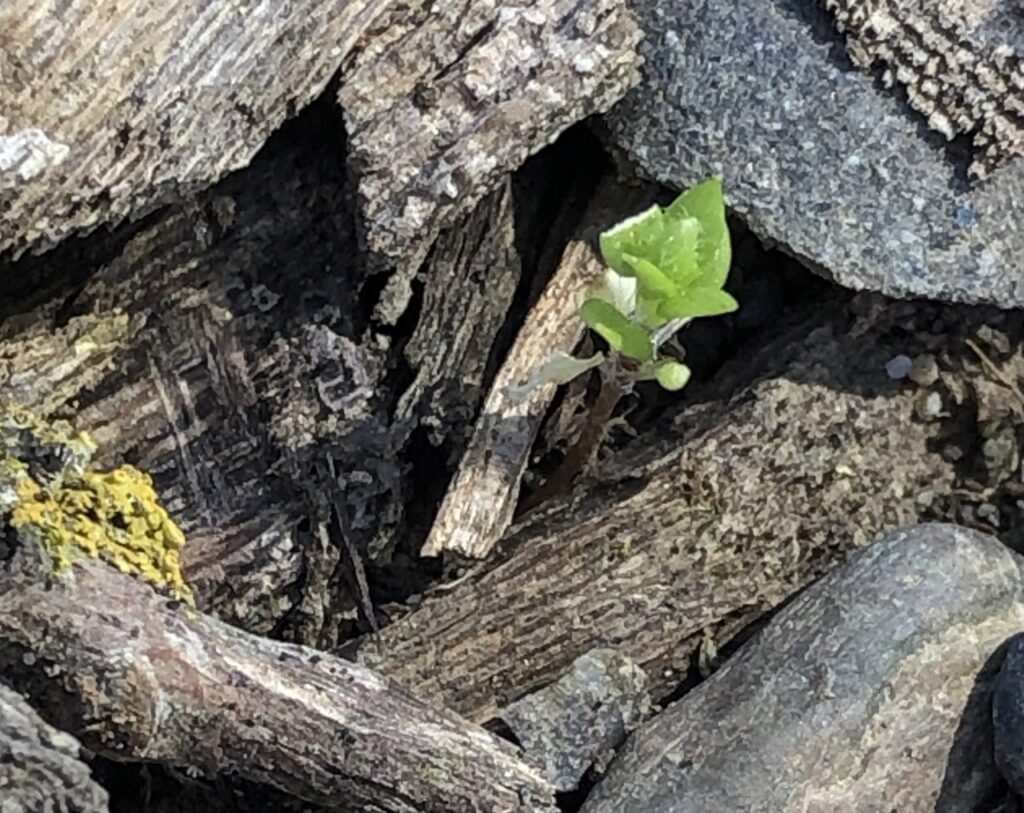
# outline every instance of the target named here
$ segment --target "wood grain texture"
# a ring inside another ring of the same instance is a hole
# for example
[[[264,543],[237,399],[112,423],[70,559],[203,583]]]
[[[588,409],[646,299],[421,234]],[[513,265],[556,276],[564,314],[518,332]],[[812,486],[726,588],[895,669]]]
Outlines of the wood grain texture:
[[[896,304],[856,310],[837,305],[825,308],[721,375],[712,389],[688,394],[699,402],[679,413],[677,428],[663,427],[601,466],[597,479],[512,528],[489,562],[425,600],[420,607],[362,644],[357,657],[421,694],[479,721],[562,674],[577,657],[596,647],[613,647],[646,669],[656,700],[673,689],[690,667],[690,659],[708,639],[726,639],[883,532],[915,520],[921,512],[917,494],[943,495],[952,490],[957,468],[940,454],[943,423],[915,419],[919,402],[930,393],[887,377],[885,363],[897,353],[932,353],[948,359],[938,397],[951,398],[942,387],[971,391],[957,359],[963,351],[963,333],[993,314]]]
[[[37,552],[28,544],[19,547],[0,569],[0,670],[16,689],[27,691],[54,722],[78,735],[89,748],[118,759],[144,760],[197,769],[209,776],[225,772],[273,785],[304,800],[336,808],[399,813],[499,813],[553,811],[551,787],[518,757],[513,747],[441,708],[428,706],[369,670],[306,648],[259,638],[163,598],[145,584],[96,560],[80,560],[64,578],[54,579]]]
[[[415,377],[401,395],[394,414],[397,421],[412,420],[427,429],[431,442],[438,446],[450,440],[458,450],[465,446],[466,436],[483,398],[487,368],[496,334],[504,323],[523,272],[523,263],[516,246],[517,233],[515,204],[510,176],[465,216],[440,234],[420,275],[424,283],[418,321],[402,353]]]
[[[512,389],[523,384],[556,351],[571,353],[586,330],[577,312],[588,288],[598,281],[605,266],[594,248],[597,231],[629,213],[630,205],[643,198],[647,191],[630,190],[609,179],[596,190],[591,206],[587,209],[555,272],[524,321],[491,386],[458,469],[421,550],[422,556],[436,556],[449,551],[476,558],[485,558],[511,523],[518,499],[522,474],[527,466],[530,449],[557,388],[554,384],[542,385],[521,396]]]
[[[9,0],[0,12],[0,252],[49,247],[72,233],[141,212],[182,197],[247,164],[271,132],[320,93],[345,57],[389,5],[361,0],[267,0],[218,2],[187,0],[169,5],[148,0]]]
[[[929,126],[951,140],[958,135],[970,136],[977,151],[971,169],[977,177],[984,177],[1009,160],[1024,154],[1024,21],[1014,0],[870,0],[826,0],[840,31],[847,33],[847,48],[854,61],[863,68],[882,67],[886,83],[897,83],[906,89],[909,104],[926,117]]]
[[[434,506],[413,504],[424,473],[411,470],[407,446],[426,438],[444,460],[431,459],[429,493],[442,496],[445,472],[453,469],[465,446],[494,368],[494,347],[526,268],[517,245],[524,240],[528,253],[565,238],[548,232],[580,190],[576,170],[553,169],[546,158],[532,162],[439,235],[417,283],[422,293],[409,315],[407,340],[374,330],[361,304],[377,281],[358,269],[344,157],[331,149],[331,125],[340,126],[340,114],[328,99],[286,127],[245,170],[141,223],[0,268],[0,399],[17,401],[44,416],[61,416],[93,434],[101,446],[101,466],[130,462],[151,473],[171,513],[188,534],[185,568],[203,609],[250,631],[331,647],[354,612],[354,596],[343,574],[350,556],[336,535],[327,543],[304,526],[315,514],[308,461],[330,459],[342,488],[354,539],[368,565],[385,568],[397,544],[411,533],[425,535]],[[513,183],[531,190],[530,206],[516,201]],[[555,196],[547,185],[565,177]]]
[[[522,399],[510,397],[507,389],[521,383],[554,351],[571,352],[583,334],[584,326],[575,316],[581,294],[599,276],[602,265],[588,244],[576,241],[569,246],[560,267],[522,326],[518,339],[502,365],[488,395],[454,479],[446,493],[428,537],[421,550],[423,556],[438,556],[446,550],[483,559],[509,526],[517,503],[520,480],[527,464],[530,448],[557,387],[552,384],[541,386]]]
[[[79,760],[79,744],[73,737],[50,726],[14,691],[0,683],[0,809],[14,811],[61,811],[65,813],[108,813],[108,795],[91,777],[89,768]]]
[[[344,163],[339,155],[285,141],[276,144],[247,170],[131,229],[106,256],[80,268],[67,261],[64,249],[9,266],[0,286],[15,293],[0,298],[0,397],[20,403],[45,417],[63,416],[93,435],[102,450],[97,464],[110,468],[128,461],[151,474],[169,511],[189,537],[189,570],[205,608],[254,631],[268,633],[300,604],[310,544],[295,528],[308,512],[300,461],[308,448],[359,434],[361,444],[376,445],[382,432],[374,412],[381,400],[373,388],[382,372],[382,350],[372,342],[361,343],[352,301],[358,297],[360,278],[352,259],[352,221],[344,202]],[[364,493],[369,503],[378,498],[383,476]],[[364,468],[373,464],[365,445],[355,456]],[[17,294],[18,278],[27,278],[29,293]],[[358,498],[353,499],[354,520],[362,520]]]
[[[357,178],[367,247],[387,262],[403,269],[377,311],[383,321],[395,322],[408,301],[410,280],[438,231],[472,208],[506,174],[577,121],[611,107],[638,79],[640,31],[622,0],[579,3],[574,0],[524,0],[512,4],[498,0],[415,0],[394,5],[374,37],[352,58],[345,71],[339,97],[351,143],[350,161]]]

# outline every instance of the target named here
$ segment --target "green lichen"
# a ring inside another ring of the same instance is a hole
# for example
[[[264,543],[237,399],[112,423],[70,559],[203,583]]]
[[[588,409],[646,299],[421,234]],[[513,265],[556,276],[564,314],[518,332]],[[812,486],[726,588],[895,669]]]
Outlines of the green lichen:
[[[88,465],[95,446],[85,433],[75,434],[67,423],[45,423],[22,409],[0,407],[0,523],[8,523],[22,541],[36,541],[49,556],[57,573],[68,571],[75,559],[82,556],[102,559],[122,571],[141,577],[158,589],[194,607],[194,598],[181,572],[181,552],[186,538],[162,507],[149,476],[128,465],[106,472],[89,470]]]

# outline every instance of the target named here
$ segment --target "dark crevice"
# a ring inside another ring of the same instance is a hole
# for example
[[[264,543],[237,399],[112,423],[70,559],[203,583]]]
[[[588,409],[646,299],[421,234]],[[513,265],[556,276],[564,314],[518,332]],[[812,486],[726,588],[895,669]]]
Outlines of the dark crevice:
[[[431,82],[436,83],[441,81],[463,63],[470,52],[476,48],[494,32],[496,23],[491,19],[471,36],[464,46],[460,48],[453,60],[434,73]]]

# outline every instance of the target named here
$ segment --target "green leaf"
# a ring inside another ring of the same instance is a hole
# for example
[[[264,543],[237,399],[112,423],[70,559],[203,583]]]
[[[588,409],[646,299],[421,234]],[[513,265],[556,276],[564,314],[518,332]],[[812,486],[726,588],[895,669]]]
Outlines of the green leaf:
[[[657,266],[648,260],[625,252],[622,259],[633,269],[642,293],[647,299],[662,299],[678,295],[679,291],[675,283]]]
[[[623,221],[600,235],[599,242],[602,257],[607,265],[622,276],[633,277],[635,273],[632,268],[624,259],[624,253],[651,260],[656,257],[658,243],[661,237],[663,214],[661,207],[654,205],[646,210]]]
[[[693,217],[701,224],[701,234],[697,249],[698,264],[701,270],[700,285],[710,287],[721,287],[726,280],[731,262],[731,246],[727,223],[721,177],[713,177],[685,191],[665,211],[669,220]]]
[[[610,346],[627,356],[642,361],[650,360],[653,356],[653,348],[649,333],[642,327],[633,323],[610,304],[598,298],[592,298],[585,301],[580,309],[580,316],[586,324],[608,342]]]
[[[689,216],[681,217],[674,215],[664,217],[662,233],[662,243],[660,247],[660,266],[679,289],[685,289],[699,278],[702,272],[698,251],[703,229],[699,221]]]
[[[664,359],[655,365],[654,375],[660,385],[666,390],[675,391],[681,390],[689,381],[691,374],[690,368],[684,364],[673,359]]]
[[[661,302],[658,307],[658,315],[666,320],[685,318],[696,318],[714,316],[732,312],[738,309],[738,302],[728,293],[720,289],[705,287],[693,287],[681,296]]]

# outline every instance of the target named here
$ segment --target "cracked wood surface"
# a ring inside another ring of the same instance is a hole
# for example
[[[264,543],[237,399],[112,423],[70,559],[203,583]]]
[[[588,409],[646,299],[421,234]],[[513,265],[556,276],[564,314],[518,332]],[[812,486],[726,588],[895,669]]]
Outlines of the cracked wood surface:
[[[135,215],[188,194],[247,164],[271,132],[322,91],[344,57],[389,5],[361,0],[258,0],[254,2],[187,0],[168,5],[138,0],[8,0],[0,9],[0,184],[0,251],[46,248],[77,231]]]
[[[204,193],[106,237],[70,244],[42,257],[25,257],[0,272],[0,399],[17,401],[44,416],[63,416],[98,439],[104,466],[130,462],[152,474],[169,510],[188,535],[185,568],[203,609],[251,631],[324,646],[332,646],[353,614],[354,598],[342,574],[353,563],[347,547],[302,528],[321,501],[307,463],[330,458],[341,485],[352,528],[367,565],[384,567],[403,534],[426,534],[427,508],[410,507],[409,495],[418,486],[405,451],[419,427],[452,468],[465,446],[490,377],[496,345],[515,293],[539,261],[533,255],[564,239],[566,210],[578,213],[585,186],[579,166],[556,158],[535,158],[439,237],[421,274],[423,293],[407,343],[374,333],[357,304],[368,281],[357,268],[342,157],[324,146],[340,117],[330,103],[308,113],[273,139],[253,164]],[[528,208],[513,192],[529,190]],[[429,477],[443,489],[435,467]]]
[[[929,126],[950,140],[959,135],[969,135],[977,151],[970,171],[983,178],[1013,157],[1024,155],[1024,19],[1015,0],[879,0],[825,0],[841,32],[847,33],[847,48],[852,59],[862,68],[881,65],[886,83],[898,83],[906,89],[910,105],[926,117]]]
[[[351,224],[344,205],[344,164],[326,151],[280,143],[251,166],[212,189],[145,222],[114,233],[92,259],[79,257],[74,243],[41,258],[25,257],[0,276],[0,396],[20,403],[44,417],[61,416],[92,434],[103,451],[97,464],[110,468],[127,461],[152,474],[168,510],[190,538],[188,571],[204,607],[253,631],[268,633],[298,607],[308,551],[296,527],[307,511],[298,460],[308,448],[361,431],[359,443],[375,443],[374,387],[381,370],[381,352],[373,343],[360,344],[352,303],[361,281],[351,259]]]
[[[383,322],[395,322],[408,303],[411,278],[439,230],[470,209],[508,173],[574,123],[609,108],[639,79],[637,47],[641,34],[625,2],[614,0],[580,3],[570,0],[531,0],[512,4],[494,0],[467,3],[463,0],[416,0],[395,6],[377,34],[347,65],[339,95],[351,144],[350,161],[358,180],[363,227],[369,249],[402,271],[392,279],[377,311]]]
[[[13,687],[28,693],[56,724],[76,734],[91,749],[120,760],[143,760],[198,769],[208,775],[231,773],[272,785],[305,800],[344,810],[361,803],[366,811],[480,813],[553,812],[551,787],[509,745],[444,709],[425,705],[396,684],[365,668],[307,648],[253,636],[158,595],[151,587],[96,560],[82,559],[64,577],[54,578],[32,545],[22,545],[0,567],[0,670]]]
[[[956,467],[941,456],[942,421],[924,422],[913,417],[927,391],[888,378],[884,366],[896,353],[933,353],[950,364],[935,392],[969,389],[956,360],[963,349],[963,335],[988,317],[997,325],[1002,317],[986,312],[876,303],[858,299],[853,306],[824,307],[751,357],[721,372],[714,388],[688,394],[699,401],[679,415],[677,428],[665,428],[614,457],[591,484],[513,527],[491,559],[375,636],[363,640],[357,656],[362,662],[396,678],[423,697],[446,704],[476,721],[491,717],[503,706],[560,676],[577,657],[596,647],[613,647],[646,669],[656,699],[665,697],[689,669],[691,657],[710,640],[728,638],[880,534],[919,518],[918,493],[947,494],[953,489]]]
[[[0,682],[0,808],[6,812],[57,810],[72,813],[108,813],[108,793],[91,779],[90,769],[79,759],[79,743],[71,736],[48,725],[20,695]]]

